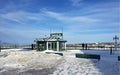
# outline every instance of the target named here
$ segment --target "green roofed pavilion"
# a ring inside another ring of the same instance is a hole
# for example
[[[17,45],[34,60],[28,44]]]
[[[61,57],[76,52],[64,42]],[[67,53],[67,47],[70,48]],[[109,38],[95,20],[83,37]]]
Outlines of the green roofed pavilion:
[[[51,32],[50,37],[42,38],[38,38],[35,40],[36,44],[36,47],[38,51],[48,50],[52,50],[59,51],[66,50],[66,42],[68,41],[64,40],[63,39],[63,33],[52,33]]]

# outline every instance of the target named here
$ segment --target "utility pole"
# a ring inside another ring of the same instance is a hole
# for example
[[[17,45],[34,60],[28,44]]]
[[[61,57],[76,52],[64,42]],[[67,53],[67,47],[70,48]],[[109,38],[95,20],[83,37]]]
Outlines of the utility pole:
[[[117,49],[117,40],[119,40],[119,36],[118,38],[116,34],[114,38],[113,36],[113,40],[115,40],[114,46],[115,48],[116,51]]]

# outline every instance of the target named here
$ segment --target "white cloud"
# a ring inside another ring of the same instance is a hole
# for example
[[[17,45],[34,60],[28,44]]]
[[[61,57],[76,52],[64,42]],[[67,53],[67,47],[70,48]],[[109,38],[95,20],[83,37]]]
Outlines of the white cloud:
[[[46,35],[50,32],[48,30],[43,28],[39,29],[37,29],[26,27],[24,28],[20,27],[16,29],[14,28],[10,28],[12,29],[8,28],[2,27],[1,26],[0,33],[3,33],[13,37],[15,36],[19,36],[23,38],[32,38],[36,39],[34,38],[44,37],[44,35]]]
[[[21,24],[25,24],[24,23],[29,21],[32,20],[38,21],[43,19],[43,18],[42,14],[38,13],[31,13],[23,11],[19,11],[17,12],[11,12],[4,14],[0,14],[3,19],[6,19],[17,22]]]
[[[61,13],[64,11],[58,12],[53,12],[58,10],[50,11],[45,8],[40,10],[39,12],[29,12],[22,10],[24,9],[19,10],[19,8],[23,8],[28,5],[25,4],[28,4],[29,6],[29,2],[22,3],[22,5],[20,4],[16,6],[17,5],[13,3],[7,4],[7,6],[1,10],[3,12],[1,13],[0,14],[0,32],[1,32],[13,37],[17,35],[18,36],[29,38],[42,37],[46,34],[49,34],[49,27],[54,27],[52,28],[54,32],[54,30],[59,32],[60,28],[60,27],[56,25],[62,25],[64,30],[63,30],[65,34],[65,39],[68,39],[68,41],[77,42],[82,42],[86,41],[90,42],[100,40],[100,41],[105,40],[112,40],[111,38],[115,35],[120,28],[118,20],[119,16],[118,17],[119,12],[118,12],[120,8],[118,6],[116,2],[101,3],[97,3],[92,5],[90,3],[87,7],[85,3],[83,6],[84,0],[70,0],[70,1],[72,5],[78,7],[70,10],[65,11],[67,12]],[[21,24],[16,24],[13,26],[12,22],[10,22],[8,20],[17,22]],[[120,31],[118,31],[119,34]],[[1,27],[3,26],[4,28]],[[6,28],[9,27],[11,28]],[[18,10],[20,11],[17,11]],[[34,22],[31,22],[32,21]],[[22,25],[23,24],[25,25]],[[46,26],[47,25],[49,26]],[[25,29],[22,29],[23,28]]]
[[[119,33],[108,33],[94,34],[89,34],[91,35],[85,34],[76,34],[71,31],[72,32],[66,32],[65,31],[64,36],[65,34],[64,39],[67,39],[68,42],[66,43],[90,43],[94,42],[92,43],[97,42],[113,42],[113,38],[116,34],[119,38],[120,37]]]
[[[9,12],[4,14],[0,14],[1,18],[6,19],[17,22],[21,24],[24,24],[32,20],[35,21],[50,20],[52,18],[57,19],[55,20],[61,21],[65,23],[67,22],[68,23],[76,23],[76,22],[80,23],[84,23],[88,22],[86,23],[93,22],[97,22],[100,20],[92,18],[85,16],[67,16],[64,14],[51,11],[44,10],[43,12],[43,10],[37,13],[32,13],[23,11],[13,12]]]
[[[80,6],[81,5],[83,0],[70,0],[70,1],[72,4],[72,6]]]
[[[67,22],[71,22],[69,23],[74,22],[89,22],[87,23],[92,22],[98,22],[99,20],[98,19],[90,18],[86,16],[67,16],[63,14],[50,11],[44,11],[44,13],[48,16],[56,19],[62,21]]]

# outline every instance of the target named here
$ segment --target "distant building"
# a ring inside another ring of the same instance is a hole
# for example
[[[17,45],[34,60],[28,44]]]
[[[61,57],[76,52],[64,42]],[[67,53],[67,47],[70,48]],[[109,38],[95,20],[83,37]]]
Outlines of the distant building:
[[[51,32],[50,37],[43,38],[39,38],[35,40],[36,44],[36,47],[38,51],[48,50],[52,50],[59,51],[67,49],[66,48],[66,42],[68,41],[64,40],[63,39],[63,33],[52,33]]]

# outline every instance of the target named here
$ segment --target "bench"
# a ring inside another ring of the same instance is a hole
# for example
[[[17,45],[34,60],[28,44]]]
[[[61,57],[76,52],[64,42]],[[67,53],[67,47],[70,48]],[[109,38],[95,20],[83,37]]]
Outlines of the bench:
[[[118,61],[120,61],[120,56],[118,56]]]
[[[78,54],[77,52],[76,57],[77,58],[87,58],[88,60],[88,58],[92,59],[96,59],[100,60],[100,55],[92,54]]]
[[[59,53],[49,52],[45,52],[48,54],[59,54],[57,55],[63,56],[63,53]]]

